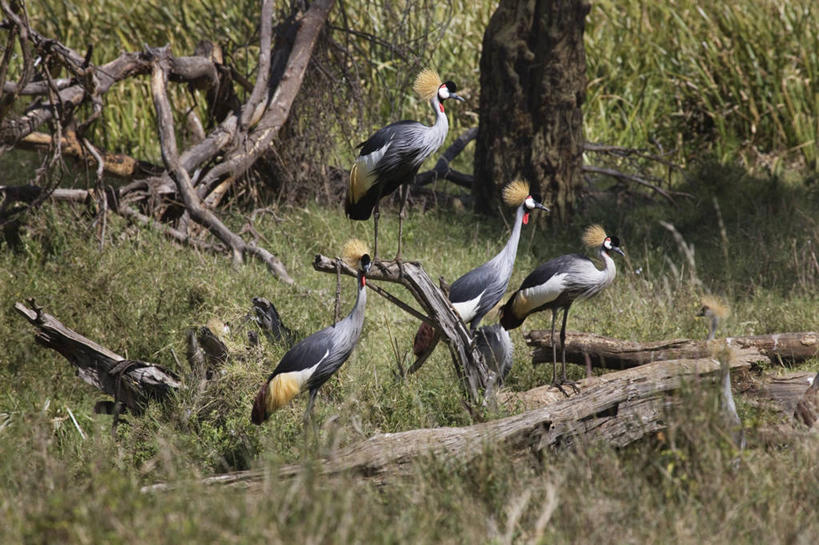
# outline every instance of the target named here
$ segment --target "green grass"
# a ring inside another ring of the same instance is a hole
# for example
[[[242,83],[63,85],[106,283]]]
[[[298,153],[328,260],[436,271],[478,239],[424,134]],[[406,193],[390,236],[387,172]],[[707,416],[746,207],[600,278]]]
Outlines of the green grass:
[[[0,390],[0,498],[3,542],[91,542],[268,541],[502,543],[508,527],[517,541],[538,537],[538,521],[553,496],[554,511],[543,529],[545,542],[593,541],[618,536],[617,541],[784,542],[817,528],[806,508],[817,501],[816,438],[766,435],[781,417],[759,412],[740,400],[740,412],[752,428],[741,472],[729,471],[733,454],[720,433],[712,389],[698,385],[680,395],[664,441],[647,440],[619,452],[603,445],[588,445],[527,460],[493,447],[475,461],[420,459],[409,476],[379,487],[345,476],[325,480],[309,472],[310,460],[373,434],[424,427],[470,424],[447,352],[440,348],[420,373],[403,381],[396,379],[392,339],[407,353],[418,322],[371,293],[361,344],[338,374],[321,389],[314,413],[321,430],[317,439],[305,439],[300,422],[306,400],[302,396],[260,428],[249,425],[250,404],[257,388],[284,352],[278,347],[248,348],[240,322],[255,295],[275,302],[286,324],[304,336],[332,322],[335,277],[311,270],[314,253],[335,254],[349,235],[369,239],[371,225],[346,221],[340,208],[280,207],[276,217],[260,215],[255,226],[297,280],[295,289],[278,283],[256,262],[235,268],[226,259],[179,248],[154,233],[111,219],[106,247],[100,252],[82,208],[47,205],[25,227],[21,249],[0,248],[0,336],[0,382],[10,386]],[[690,188],[702,199],[682,202],[673,212],[661,205],[632,208],[626,203],[602,201],[574,227],[553,230],[536,221],[524,230],[512,287],[540,261],[578,248],[582,224],[599,220],[623,240],[628,258],[618,261],[618,278],[600,297],[572,308],[570,328],[637,340],[705,336],[705,324],[694,316],[702,290],[720,292],[733,308],[722,332],[734,334],[813,329],[819,321],[816,271],[808,266],[817,236],[815,192],[803,184],[751,177],[739,168],[712,164],[691,175]],[[234,355],[204,394],[189,390],[119,427],[116,439],[110,436],[110,418],[93,414],[94,403],[106,397],[79,381],[65,359],[34,344],[31,328],[10,307],[30,295],[70,327],[126,356],[153,361],[185,373],[185,330],[217,317],[232,327],[227,339]],[[419,257],[431,276],[451,280],[495,254],[509,235],[500,220],[444,209],[410,213],[404,247],[409,258]],[[265,468],[269,476],[259,491],[191,486],[160,495],[140,495],[138,487],[155,482],[184,480],[242,468]],[[522,390],[548,382],[550,366],[532,367],[519,330],[512,333],[518,349],[509,388]],[[655,222],[659,217],[673,222],[696,251],[695,285],[671,236]],[[382,253],[395,251],[396,215],[387,209],[382,217]],[[283,482],[273,477],[280,463],[308,462],[303,476]],[[729,258],[726,262],[711,197],[721,201]],[[342,312],[353,303],[352,279],[342,279]],[[531,317],[523,329],[549,326],[547,314]],[[83,440],[68,416],[69,408],[87,437]],[[400,287],[387,288],[408,300]]]
[[[816,171],[819,152],[819,33],[815,24],[819,11],[814,0],[782,2],[749,0],[709,5],[690,0],[653,4],[632,0],[621,2],[595,1],[587,19],[586,45],[589,85],[584,109],[586,137],[591,141],[642,148],[653,142],[671,153],[670,158],[684,165],[707,153],[724,163],[739,158],[744,166],[761,172]],[[354,52],[348,58],[322,40],[317,55],[323,70],[309,72],[305,84],[311,92],[297,99],[291,121],[283,131],[276,161],[283,162],[267,182],[289,194],[314,178],[322,165],[348,166],[355,145],[388,120],[429,118],[426,104],[412,96],[411,81],[421,66],[430,65],[458,83],[468,101],[450,109],[451,139],[478,122],[479,82],[478,67],[483,33],[495,4],[491,2],[436,2],[425,0],[403,4],[379,0],[338,3],[330,18],[332,40]],[[217,39],[231,65],[253,78],[257,55],[257,2],[219,0],[164,4],[157,2],[128,3],[117,0],[84,4],[62,0],[58,2],[30,1],[29,12],[35,28],[82,52],[93,42],[95,63],[104,63],[125,51],[169,43],[175,55],[190,55],[199,39]],[[92,141],[103,147],[159,162],[159,153],[147,78],[122,82],[107,95],[102,122],[95,125]],[[175,86],[172,95],[180,127],[184,127],[184,112],[197,105],[204,120],[204,96],[195,98],[182,86]],[[471,170],[472,146],[456,160],[456,169]],[[285,166],[293,163],[313,165],[306,176]],[[275,22],[281,21],[288,5],[277,2]],[[314,130],[315,120],[320,119],[321,131]],[[342,31],[345,26],[358,34]]]
[[[532,458],[489,445],[478,460],[424,459],[414,464],[410,475],[379,486],[350,476],[318,477],[312,469],[317,458],[373,434],[425,427],[470,424],[447,352],[440,347],[421,372],[402,381],[395,377],[394,339],[407,366],[417,321],[371,293],[361,343],[339,373],[323,387],[315,405],[318,438],[305,438],[301,425],[304,396],[277,413],[261,429],[248,423],[254,393],[285,351],[266,343],[249,349],[241,322],[254,295],[273,300],[286,324],[304,336],[332,322],[336,279],[311,270],[314,253],[334,255],[349,236],[371,239],[370,224],[346,222],[340,206],[281,205],[254,220],[263,243],[283,260],[298,287],[283,286],[255,261],[234,268],[227,259],[177,247],[155,233],[111,217],[105,248],[99,251],[89,210],[48,204],[27,220],[19,249],[0,243],[0,339],[0,543],[304,542],[341,543],[673,542],[690,543],[809,543],[819,532],[813,508],[819,503],[818,438],[789,433],[782,417],[738,399],[750,443],[738,472],[731,471],[734,453],[718,423],[714,391],[705,383],[691,384],[668,409],[666,433],[620,450],[592,443]],[[713,8],[682,0],[661,7],[633,1],[593,3],[587,26],[589,82],[585,129],[590,140],[641,147],[654,138],[691,167],[674,186],[695,196],[669,207],[626,195],[589,199],[573,226],[553,228],[538,220],[524,229],[511,288],[542,260],[577,250],[583,226],[597,221],[622,239],[626,253],[613,286],[594,300],[573,306],[568,327],[637,341],[704,336],[706,325],[695,317],[701,292],[717,292],[733,307],[722,333],[749,334],[816,329],[819,319],[819,271],[816,267],[819,197],[816,180],[817,58],[816,5],[808,0],[779,4],[746,0]],[[409,82],[418,66],[432,64],[462,87],[470,102],[451,109],[454,135],[477,122],[479,44],[493,4],[418,2],[405,6],[376,0],[344,5],[352,28],[394,39],[402,54],[335,30],[332,37],[359,47],[360,96],[318,73],[307,76],[312,100],[299,100],[279,145],[283,161],[348,165],[355,144],[386,120],[425,116],[425,106],[410,96]],[[110,418],[93,414],[94,403],[106,397],[80,381],[64,358],[35,344],[30,326],[12,310],[13,303],[31,296],[69,327],[123,355],[156,362],[185,374],[185,331],[216,317],[231,326],[226,340],[234,355],[203,393],[189,388],[110,433]],[[94,3],[30,2],[35,27],[81,51],[94,42],[96,63],[128,50],[170,42],[176,54],[189,53],[198,39],[223,34],[225,51],[237,67],[252,75],[255,61],[256,2],[125,3],[114,0]],[[405,226],[405,256],[421,260],[431,277],[452,280],[497,253],[509,235],[502,221],[452,209],[412,210]],[[129,81],[111,93],[93,141],[149,160],[159,157],[146,81]],[[262,468],[268,477],[253,491],[192,484],[163,494],[141,495],[139,487],[159,481],[182,481],[243,468]],[[549,381],[549,365],[532,367],[519,329],[512,334],[518,350],[508,387],[521,391]],[[393,255],[397,229],[396,211],[384,209],[381,255]],[[695,251],[693,269],[659,220],[672,222]],[[285,193],[303,191],[312,170],[284,171]],[[35,168],[37,159],[3,155],[6,176]],[[305,462],[305,471],[283,482],[274,477],[280,464]],[[342,313],[354,302],[351,278],[342,283]],[[180,113],[194,102],[181,87],[173,97]],[[549,316],[532,316],[522,329],[549,327]],[[68,175],[64,185],[91,183],[92,174]],[[245,222],[236,208],[228,221],[237,231]],[[471,148],[458,159],[458,168],[469,170]],[[335,11],[331,23],[342,25],[342,13]],[[386,287],[409,302],[399,286]],[[815,358],[802,368],[818,370]],[[515,410],[503,407],[492,418]]]

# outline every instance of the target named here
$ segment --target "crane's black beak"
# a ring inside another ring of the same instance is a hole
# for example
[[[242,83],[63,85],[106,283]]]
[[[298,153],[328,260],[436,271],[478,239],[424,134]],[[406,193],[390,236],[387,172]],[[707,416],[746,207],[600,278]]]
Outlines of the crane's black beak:
[[[461,102],[465,102],[465,99],[462,97],[454,93],[450,93],[449,98],[461,101]]]
[[[550,212],[549,208],[548,208],[544,205],[538,202],[535,202],[535,207],[548,213],[549,212]]]
[[[615,247],[612,248],[612,250],[618,253],[622,256],[625,257],[625,255],[624,253],[620,248],[615,246]]]

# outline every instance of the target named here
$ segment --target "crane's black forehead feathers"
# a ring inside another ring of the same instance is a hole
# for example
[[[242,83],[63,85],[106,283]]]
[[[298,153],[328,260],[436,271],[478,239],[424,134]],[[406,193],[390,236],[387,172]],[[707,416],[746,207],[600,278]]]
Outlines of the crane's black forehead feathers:
[[[609,236],[611,243],[614,247],[619,247],[620,245],[620,239],[616,236]]]
[[[444,84],[447,88],[450,93],[455,93],[457,90],[456,84],[454,82],[450,81],[446,81]]]
[[[531,196],[536,202],[541,203],[542,203],[542,200],[541,195],[537,194],[538,193],[535,193],[531,194]]]

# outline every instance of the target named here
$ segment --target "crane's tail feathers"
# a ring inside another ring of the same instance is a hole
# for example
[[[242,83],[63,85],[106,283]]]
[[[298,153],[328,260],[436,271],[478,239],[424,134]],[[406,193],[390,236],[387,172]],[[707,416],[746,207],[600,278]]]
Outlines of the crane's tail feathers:
[[[434,343],[437,334],[434,328],[425,322],[422,322],[416,333],[413,344],[413,353],[417,358],[426,353]]]
[[[255,424],[259,425],[263,423],[273,411],[284,406],[298,394],[302,390],[298,380],[289,373],[282,373],[275,376],[269,380],[261,387],[254,400],[251,417],[251,421]]]

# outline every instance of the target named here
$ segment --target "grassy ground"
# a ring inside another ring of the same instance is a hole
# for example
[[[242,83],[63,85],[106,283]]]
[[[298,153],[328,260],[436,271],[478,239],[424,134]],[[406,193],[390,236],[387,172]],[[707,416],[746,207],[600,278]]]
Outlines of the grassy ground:
[[[80,209],[48,206],[28,223],[20,249],[2,248],[0,381],[9,386],[0,390],[0,481],[3,542],[167,542],[199,540],[241,543],[260,537],[275,542],[501,542],[542,538],[547,542],[592,541],[614,536],[621,542],[796,542],[817,530],[809,508],[817,502],[817,438],[770,434],[779,416],[761,413],[740,401],[740,412],[752,430],[740,472],[730,472],[732,453],[715,422],[713,390],[693,385],[668,417],[670,428],[664,442],[647,441],[620,452],[595,444],[524,461],[488,444],[485,457],[468,465],[456,460],[420,460],[412,476],[379,488],[343,477],[327,481],[309,473],[286,483],[270,478],[260,492],[192,487],[156,496],[138,494],[141,485],[251,467],[275,469],[279,464],[309,460],[378,432],[469,423],[446,352],[440,349],[419,375],[397,381],[393,339],[405,355],[418,322],[372,294],[361,344],[341,372],[322,389],[314,411],[321,428],[318,438],[305,439],[301,430],[302,397],[258,429],[248,423],[252,395],[284,352],[278,347],[247,348],[239,323],[254,295],[274,301],[287,325],[305,335],[332,321],[335,278],[311,270],[314,253],[335,254],[348,236],[370,237],[370,225],[345,221],[340,208],[283,208],[259,218],[254,225],[298,281],[298,288],[283,287],[256,263],[234,268],[225,259],[178,248],[153,233],[112,220],[109,240],[101,253],[89,230],[89,216]],[[540,260],[578,248],[581,225],[598,220],[623,239],[628,258],[618,261],[618,278],[607,293],[572,310],[570,328],[641,340],[704,336],[706,325],[694,318],[699,293],[706,289],[724,295],[734,309],[724,333],[757,333],[814,328],[819,321],[816,270],[809,267],[818,237],[816,190],[801,183],[752,178],[740,169],[712,164],[692,174],[689,188],[701,197],[672,209],[658,204],[631,210],[629,203],[601,200],[576,227],[553,231],[537,223],[526,228],[522,238],[513,286]],[[184,362],[184,331],[216,317],[232,326],[228,341],[235,355],[204,397],[187,392],[120,427],[115,441],[109,433],[110,418],[93,414],[94,403],[103,397],[77,379],[67,361],[34,345],[29,326],[10,309],[13,302],[30,296],[72,328],[124,355],[154,361],[181,371],[173,354]],[[406,230],[407,255],[420,258],[431,276],[452,279],[487,259],[502,246],[509,233],[501,222],[451,210],[412,211]],[[549,366],[532,367],[518,330],[516,360],[509,386],[520,391],[548,381]],[[697,262],[692,272],[658,218],[673,222],[696,251]],[[396,215],[386,211],[382,220],[384,255],[394,251]],[[344,278],[342,310],[353,304],[352,280]],[[720,204],[727,236],[721,238],[711,196]],[[544,314],[526,322],[529,328],[549,326]],[[86,437],[82,438],[69,416],[70,409]]]
[[[397,381],[394,339],[405,358],[418,322],[372,294],[360,346],[336,376],[323,387],[315,408],[319,436],[306,438],[301,429],[302,397],[258,428],[248,422],[253,394],[284,352],[280,347],[247,348],[241,322],[254,295],[273,300],[287,325],[304,336],[332,322],[335,278],[311,270],[314,253],[335,254],[350,235],[370,239],[370,225],[344,221],[341,207],[281,206],[256,218],[254,226],[298,282],[296,289],[281,285],[256,263],[234,268],[225,259],[177,247],[154,233],[112,219],[103,251],[94,239],[91,210],[49,205],[29,220],[18,249],[0,244],[0,502],[0,543],[64,543],[250,542],[363,543],[657,542],[706,543],[810,543],[819,532],[814,510],[819,500],[819,439],[788,430],[781,416],[738,402],[750,439],[738,471],[715,414],[717,400],[708,385],[692,383],[669,409],[666,434],[619,451],[595,443],[530,459],[487,444],[485,455],[468,464],[456,459],[420,459],[410,476],[379,487],[349,477],[319,478],[310,470],[317,457],[378,432],[469,423],[446,351],[440,348],[419,375]],[[597,221],[622,238],[626,252],[613,287],[593,301],[573,307],[569,328],[637,340],[705,336],[706,324],[694,317],[702,291],[721,294],[733,307],[723,333],[744,334],[815,329],[819,321],[817,254],[819,191],[816,181],[817,45],[815,2],[741,1],[715,7],[679,0],[661,8],[635,1],[594,3],[588,22],[589,90],[585,125],[590,140],[641,146],[655,138],[693,168],[674,187],[697,196],[672,207],[601,193],[589,200],[574,226],[552,230],[539,221],[524,230],[512,287],[541,260],[578,249],[583,225]],[[374,62],[361,64],[364,93],[326,119],[331,142],[322,161],[348,165],[353,145],[383,120],[419,115],[422,106],[402,91],[415,66],[431,62],[458,81],[471,101],[453,116],[453,131],[476,124],[479,44],[492,4],[414,2],[406,11],[376,0],[346,11],[356,29],[396,38],[408,59],[366,41],[360,44]],[[94,403],[104,397],[80,381],[64,359],[35,345],[30,327],[10,307],[31,296],[68,326],[126,356],[154,361],[184,373],[185,331],[217,317],[232,328],[226,339],[234,355],[204,395],[187,392],[110,433],[110,418],[93,414]],[[196,40],[223,32],[233,62],[252,73],[256,2],[125,3],[115,0],[93,3],[29,2],[35,26],[81,50],[94,41],[96,63],[125,51],[170,41],[178,55],[192,50]],[[405,254],[421,260],[431,276],[453,279],[486,260],[503,245],[509,232],[502,221],[452,209],[413,210],[405,228]],[[92,136],[103,146],[149,159],[158,155],[145,82],[128,82],[108,102],[106,130]],[[159,481],[188,479],[242,468],[264,468],[269,475],[260,491],[190,486],[155,496],[138,493],[141,486]],[[549,366],[532,367],[518,330],[516,360],[508,387],[521,391],[549,381]],[[671,221],[696,251],[694,263],[687,261],[659,220]],[[396,215],[387,210],[382,217],[382,254],[394,252]],[[304,474],[283,483],[272,477],[280,464],[305,461]],[[344,313],[353,302],[352,279],[344,279],[341,304]],[[21,171],[17,158],[2,157],[2,172]],[[527,320],[526,328],[548,328],[548,315]],[[301,103],[296,117],[309,120],[315,105]],[[190,105],[182,90],[176,90],[180,111]],[[432,25],[443,13],[453,16],[448,26]],[[467,149],[458,166],[468,171],[471,158]],[[364,112],[347,126],[339,118]],[[314,96],[329,96],[318,84]]]

